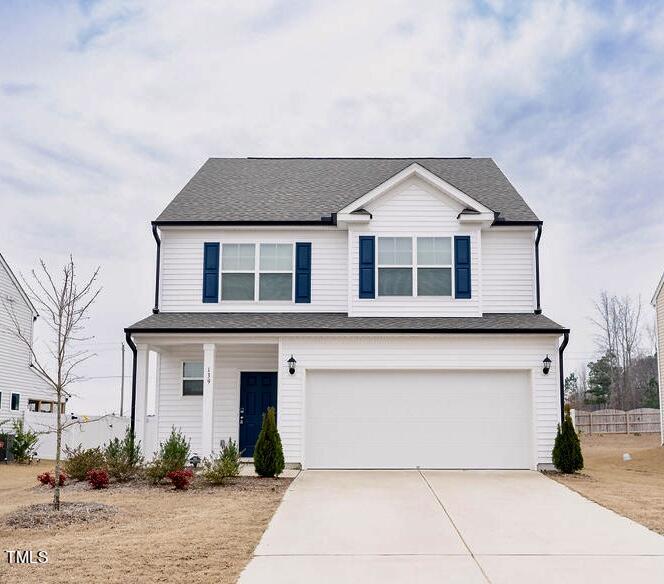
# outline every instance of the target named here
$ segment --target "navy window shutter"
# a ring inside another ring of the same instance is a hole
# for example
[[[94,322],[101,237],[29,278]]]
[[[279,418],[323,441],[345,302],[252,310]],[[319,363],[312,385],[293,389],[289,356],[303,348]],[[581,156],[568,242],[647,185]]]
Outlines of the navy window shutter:
[[[454,241],[454,259],[455,281],[455,298],[460,299],[471,299],[471,265],[470,242],[470,236],[455,236]]]
[[[203,303],[218,303],[219,281],[219,260],[220,244],[217,242],[211,243],[205,242],[204,247],[203,285]]]
[[[375,298],[375,236],[359,236],[359,298]]]
[[[296,242],[296,257],[295,262],[296,266],[295,273],[295,303],[311,303],[311,243],[307,242]]]

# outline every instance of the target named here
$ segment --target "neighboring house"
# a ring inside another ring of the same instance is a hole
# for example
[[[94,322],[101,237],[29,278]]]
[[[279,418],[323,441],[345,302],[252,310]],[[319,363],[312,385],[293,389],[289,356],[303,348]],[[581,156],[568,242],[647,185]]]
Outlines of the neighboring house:
[[[55,411],[56,403],[48,385],[30,368],[31,358],[30,349],[15,336],[11,314],[14,315],[22,330],[32,342],[34,320],[38,317],[37,311],[2,255],[0,253],[0,421],[20,417],[25,410],[50,412]]]
[[[152,224],[158,247],[154,313],[124,330],[134,353],[135,430],[139,439],[145,438],[149,351],[156,351],[156,421],[160,441],[176,426],[191,439],[192,450],[207,456],[230,436],[251,457],[265,408],[275,406],[286,460],[310,468],[529,468],[551,464],[551,452],[562,409],[562,354],[570,332],[541,314],[538,247],[542,223],[491,159],[209,159]]]
[[[659,392],[661,439],[664,446],[664,390],[663,386],[664,380],[664,358],[661,356],[664,349],[664,275],[663,273],[651,302],[656,312],[656,326],[657,348]]]

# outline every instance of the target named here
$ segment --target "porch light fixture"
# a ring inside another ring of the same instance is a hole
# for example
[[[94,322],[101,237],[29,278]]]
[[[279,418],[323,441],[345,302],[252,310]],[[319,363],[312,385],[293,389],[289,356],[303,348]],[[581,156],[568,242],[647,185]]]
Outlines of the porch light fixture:
[[[548,354],[547,354],[543,361],[543,374],[546,375],[549,373],[552,361],[551,360]]]
[[[295,369],[296,361],[292,354],[291,356],[287,362],[289,367],[289,372],[292,376],[295,372]]]

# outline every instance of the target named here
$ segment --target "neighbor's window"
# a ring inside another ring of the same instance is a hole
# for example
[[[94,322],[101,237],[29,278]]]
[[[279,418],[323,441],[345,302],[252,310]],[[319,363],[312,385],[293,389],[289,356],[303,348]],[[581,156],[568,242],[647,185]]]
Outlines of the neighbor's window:
[[[450,237],[417,237],[417,296],[451,296],[452,292],[452,245]]]
[[[269,243],[260,245],[259,280],[259,300],[292,300],[293,292],[293,244]]]
[[[203,395],[203,376],[204,366],[202,362],[183,362],[182,379],[182,396],[198,396]]]
[[[11,410],[17,410],[19,409],[20,401],[20,394],[16,393],[12,393],[11,396]]]
[[[412,237],[378,237],[378,296],[411,296],[413,291],[412,248]]]
[[[252,301],[255,297],[255,244],[222,244],[221,272],[221,300],[244,300]]]

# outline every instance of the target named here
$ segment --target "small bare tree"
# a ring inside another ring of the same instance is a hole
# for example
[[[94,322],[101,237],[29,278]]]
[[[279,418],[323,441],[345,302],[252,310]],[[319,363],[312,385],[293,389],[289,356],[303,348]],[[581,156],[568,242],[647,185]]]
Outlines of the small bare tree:
[[[51,332],[47,345],[47,356],[41,357],[34,349],[31,336],[31,331],[18,317],[11,303],[3,303],[10,317],[13,328],[12,332],[27,348],[31,357],[31,367],[53,390],[57,402],[55,431],[56,435],[55,484],[53,506],[55,510],[60,510],[60,487],[62,432],[72,423],[66,423],[62,416],[62,406],[70,395],[69,386],[84,378],[77,373],[78,366],[95,355],[85,349],[80,348],[79,342],[88,341],[93,337],[85,337],[84,332],[89,310],[97,298],[101,290],[96,284],[100,268],[95,269],[92,276],[80,283],[72,256],[63,267],[60,281],[53,277],[44,261],[40,259],[40,271],[31,270],[31,280],[22,279],[32,300],[38,308]]]
[[[614,295],[610,296],[604,290],[595,304],[596,318],[592,319],[599,332],[596,338],[596,342],[598,347],[608,359],[612,369],[612,393],[611,400],[614,406],[624,409],[635,400],[634,389],[631,379],[632,367],[634,359],[639,353],[639,346],[641,338],[641,313],[642,307],[640,297],[635,300],[629,296],[619,297]]]

